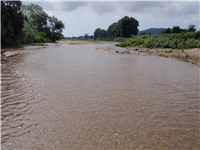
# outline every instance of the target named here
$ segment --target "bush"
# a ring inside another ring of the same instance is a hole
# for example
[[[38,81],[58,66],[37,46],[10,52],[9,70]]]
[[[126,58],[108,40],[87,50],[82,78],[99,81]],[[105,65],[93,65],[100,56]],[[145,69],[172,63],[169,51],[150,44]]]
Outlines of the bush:
[[[132,38],[118,45],[122,47],[132,46],[143,45],[144,47],[151,48],[155,48],[159,47],[164,48],[170,48],[174,49],[179,48],[177,49],[188,48],[195,48],[200,47],[200,31],[195,31],[197,32],[180,33],[180,34],[175,33],[171,34],[166,34],[152,35],[150,36],[146,34],[147,35],[139,35]]]

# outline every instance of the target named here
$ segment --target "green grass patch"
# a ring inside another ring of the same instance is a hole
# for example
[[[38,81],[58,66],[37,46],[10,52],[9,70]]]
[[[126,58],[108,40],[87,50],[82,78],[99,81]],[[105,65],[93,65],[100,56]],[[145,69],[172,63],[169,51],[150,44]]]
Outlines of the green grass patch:
[[[168,50],[165,50],[165,53],[173,53],[173,50],[171,48],[170,50],[166,51]]]

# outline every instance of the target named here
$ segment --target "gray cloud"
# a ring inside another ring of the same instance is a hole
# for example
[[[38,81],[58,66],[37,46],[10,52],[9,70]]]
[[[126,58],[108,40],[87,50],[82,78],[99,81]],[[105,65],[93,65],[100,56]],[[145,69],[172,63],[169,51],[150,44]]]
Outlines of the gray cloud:
[[[152,2],[146,2],[143,1],[139,2],[119,2],[122,9],[123,9],[126,11],[136,13],[147,13],[153,15],[160,15],[171,17],[183,16],[186,15],[197,14],[199,10],[199,2],[170,2],[172,1],[164,2],[160,2],[156,1]]]
[[[58,10],[63,11],[68,11],[66,12],[74,11],[80,7],[83,7],[88,5],[88,2],[81,2],[75,1],[73,2],[43,2],[43,7],[45,10],[60,11]]]
[[[88,12],[90,10],[99,15],[103,15],[112,12],[120,10],[122,10],[128,13],[128,12],[142,14],[146,14],[154,16],[154,15],[172,17],[180,17],[186,15],[195,15],[199,13],[199,2],[197,1],[190,2],[180,1],[174,1],[176,2],[170,1],[138,1],[118,2],[92,2],[68,1],[65,1],[61,2],[36,2],[39,4],[46,10],[51,11],[62,11],[71,12],[83,7],[87,8]]]
[[[109,12],[115,11],[117,9],[116,4],[116,2],[90,2],[89,4],[93,11],[97,13],[99,15],[105,14]]]

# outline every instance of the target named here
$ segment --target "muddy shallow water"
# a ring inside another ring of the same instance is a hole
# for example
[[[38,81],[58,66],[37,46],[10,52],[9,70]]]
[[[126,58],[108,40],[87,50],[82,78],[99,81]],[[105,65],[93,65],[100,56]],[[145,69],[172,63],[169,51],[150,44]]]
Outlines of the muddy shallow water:
[[[118,54],[114,52],[101,51],[96,47],[113,47],[112,45],[104,44],[97,44],[95,45],[88,45],[54,46],[39,50],[31,51],[8,57],[3,57],[1,61],[1,122],[1,143],[2,149],[72,149],[103,149],[137,149],[199,149],[199,66],[169,58],[164,58],[156,56],[152,56],[128,54]]]

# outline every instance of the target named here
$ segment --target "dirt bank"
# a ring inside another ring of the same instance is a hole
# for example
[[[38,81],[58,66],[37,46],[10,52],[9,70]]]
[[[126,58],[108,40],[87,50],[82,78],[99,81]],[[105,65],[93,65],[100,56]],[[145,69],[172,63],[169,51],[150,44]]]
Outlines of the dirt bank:
[[[200,66],[200,50],[199,48],[187,49],[183,50],[175,49],[165,49],[153,48],[153,49],[137,47],[126,47],[126,51],[125,49],[121,51],[118,50],[113,47],[112,48],[109,47],[105,48],[97,48],[103,51],[116,51],[116,53],[125,53],[130,54],[131,51],[136,51],[138,55],[139,54],[146,53],[163,57],[167,57],[176,58],[181,60],[190,62],[194,64],[199,64]]]
[[[182,50],[176,49],[161,49],[157,48],[151,49],[147,48],[131,47],[127,47],[128,50],[132,50],[140,52],[143,52],[159,56],[163,57],[167,57],[176,58],[181,60],[186,61],[193,63],[198,64],[200,65],[200,49],[198,48],[186,49]]]

